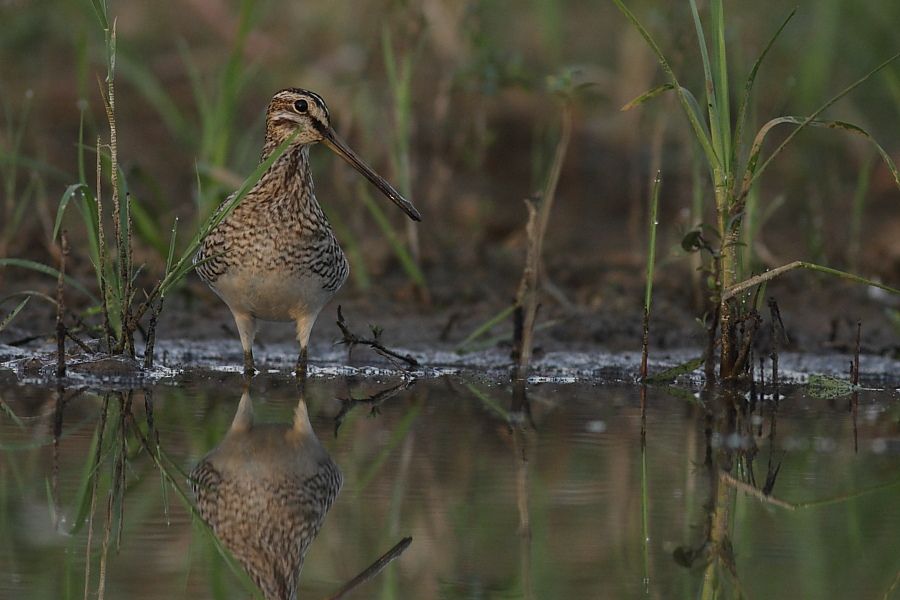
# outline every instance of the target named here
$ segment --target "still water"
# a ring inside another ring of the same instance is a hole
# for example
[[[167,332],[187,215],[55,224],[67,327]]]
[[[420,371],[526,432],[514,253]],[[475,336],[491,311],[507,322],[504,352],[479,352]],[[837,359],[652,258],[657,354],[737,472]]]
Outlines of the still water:
[[[219,375],[180,385],[110,393],[6,384],[0,391],[0,599],[113,598],[262,598],[245,565],[257,570],[257,582],[278,577],[277,565],[305,554],[298,598],[326,599],[401,540],[412,536],[412,543],[378,575],[349,592],[348,598],[546,599],[653,598],[900,598],[900,402],[896,391],[862,391],[857,398],[816,399],[800,388],[782,390],[781,399],[703,396],[684,389],[649,388],[643,402],[638,386],[535,384],[524,398],[505,385],[449,378],[410,383],[312,379],[302,395],[291,380],[260,376],[245,393],[238,377]],[[218,446],[211,460],[222,488],[230,472],[245,483],[216,497],[215,514],[199,509],[188,476]],[[344,485],[330,498],[338,471]],[[257,550],[233,547],[252,539]]]

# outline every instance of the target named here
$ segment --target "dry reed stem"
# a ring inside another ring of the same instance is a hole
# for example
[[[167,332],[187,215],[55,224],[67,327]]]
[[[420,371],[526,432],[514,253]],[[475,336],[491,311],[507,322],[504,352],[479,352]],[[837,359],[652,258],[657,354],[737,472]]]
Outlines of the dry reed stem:
[[[65,303],[64,288],[64,282],[67,258],[69,254],[69,247],[67,235],[67,231],[63,229],[60,235],[60,241],[61,253],[59,274],[57,284],[57,305],[56,326],[57,348],[57,366],[56,375],[60,378],[66,376],[65,340],[66,338],[66,328],[64,322]]]
[[[327,598],[327,600],[339,600],[345,596],[357,587],[362,584],[378,575],[388,564],[402,555],[412,542],[412,537],[404,537],[403,539],[377,559],[368,567],[348,582],[339,590]]]
[[[572,134],[573,108],[569,99],[563,102],[561,121],[561,131],[548,177],[540,197],[539,206],[535,207],[533,201],[526,200],[529,216],[526,228],[528,243],[525,265],[517,294],[516,304],[522,310],[522,327],[516,367],[516,379],[525,379],[532,355],[534,330],[538,305],[538,293],[541,276],[541,260],[543,244],[550,215],[555,198],[557,186]]]

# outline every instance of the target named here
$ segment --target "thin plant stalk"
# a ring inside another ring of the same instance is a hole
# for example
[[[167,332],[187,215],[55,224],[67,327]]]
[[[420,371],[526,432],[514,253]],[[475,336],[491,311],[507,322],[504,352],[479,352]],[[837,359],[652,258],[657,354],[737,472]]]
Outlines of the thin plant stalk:
[[[60,378],[65,376],[66,372],[65,344],[66,332],[66,327],[64,323],[65,302],[64,289],[66,264],[69,253],[69,246],[67,232],[63,230],[60,236],[60,248],[61,252],[59,276],[57,282],[57,295],[56,304],[57,308],[56,323],[57,351],[57,365],[56,376]]]
[[[529,220],[526,228],[528,236],[528,248],[525,267],[519,286],[516,305],[521,312],[521,335],[517,350],[516,379],[522,380],[526,377],[533,350],[533,340],[538,304],[538,292],[540,288],[543,242],[554,202],[559,179],[572,134],[573,109],[570,98],[566,98],[563,102],[561,118],[561,131],[551,166],[537,208],[531,201],[526,201],[529,209]]]
[[[882,289],[896,295],[900,295],[900,290],[873,280],[867,279],[847,272],[804,261],[794,261],[750,278],[724,290],[722,294],[723,302],[729,300],[737,295],[758,285],[769,281],[787,272],[800,268],[823,273],[842,279]]]
[[[659,190],[661,182],[661,173],[657,171],[653,182],[650,203],[650,213],[648,231],[648,243],[647,262],[645,276],[645,292],[643,318],[642,352],[640,372],[641,381],[646,381],[648,372],[649,324],[650,319],[656,248],[656,235],[658,223],[658,210]]]

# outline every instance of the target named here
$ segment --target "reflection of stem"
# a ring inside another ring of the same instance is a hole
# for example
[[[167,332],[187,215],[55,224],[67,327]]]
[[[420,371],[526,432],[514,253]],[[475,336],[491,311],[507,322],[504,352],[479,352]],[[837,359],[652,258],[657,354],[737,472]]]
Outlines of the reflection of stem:
[[[59,443],[62,432],[63,419],[64,397],[65,390],[62,386],[58,386],[57,391],[54,415],[53,436],[53,452],[51,478],[51,499],[53,510],[54,520],[53,524],[54,530],[58,530],[60,514],[59,507],[59,492],[58,488],[59,478]]]
[[[768,504],[791,510],[811,508],[837,504],[899,485],[900,485],[900,478],[850,493],[818,500],[796,503],[788,502],[766,494],[762,491],[750,485],[735,479],[730,475],[722,473],[722,481],[732,488],[752,496]]]
[[[712,556],[704,572],[701,600],[710,600],[716,597],[716,591],[718,587],[718,576],[720,564],[723,560],[729,565],[731,560],[730,551],[730,542],[728,542],[729,510],[735,499],[734,492],[724,483],[723,479],[730,476],[724,473],[720,473],[720,477],[714,482],[715,490],[713,494],[714,502],[710,523],[709,541],[711,548]]]
[[[643,576],[642,589],[644,596],[649,596],[650,589],[649,524],[649,499],[647,469],[646,436],[646,385],[642,385],[640,390],[641,404],[641,501],[642,538],[641,542],[643,563]]]
[[[103,438],[107,417],[109,396],[105,395],[103,401],[101,411],[101,418],[98,428],[98,437],[94,460],[94,466],[90,481],[91,489],[91,499],[88,522],[88,529],[86,546],[85,569],[85,577],[84,598],[87,599],[89,595],[91,562],[91,552],[93,532],[93,521],[96,504],[97,486],[97,479],[99,475],[99,466],[102,453]]]
[[[348,582],[342,588],[332,595],[327,598],[327,600],[339,600],[358,586],[375,577],[391,562],[401,556],[404,551],[408,548],[412,541],[412,537],[405,537],[393,547],[381,556],[368,567]]]
[[[522,425],[513,428],[513,441],[515,456],[517,461],[516,478],[517,507],[519,516],[520,560],[525,598],[531,600],[535,597],[532,573],[532,532],[530,522],[529,499],[529,441]]]

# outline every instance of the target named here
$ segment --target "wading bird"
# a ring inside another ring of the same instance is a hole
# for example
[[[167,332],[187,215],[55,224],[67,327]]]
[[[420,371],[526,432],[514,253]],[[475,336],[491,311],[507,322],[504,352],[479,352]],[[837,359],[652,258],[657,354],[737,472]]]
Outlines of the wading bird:
[[[262,157],[263,161],[284,143],[290,141],[290,146],[264,174],[227,217],[206,237],[194,259],[197,273],[229,307],[234,317],[243,348],[245,374],[255,372],[252,350],[257,320],[294,321],[300,349],[296,369],[298,378],[305,378],[310,333],[320,311],[346,280],[349,270],[347,260],[315,196],[309,161],[309,149],[312,144],[322,142],[361,173],[414,221],[422,220],[416,208],[361,159],[332,129],[328,110],[321,96],[306,90],[292,88],[279,91],[272,99],[266,112],[266,136]]]

